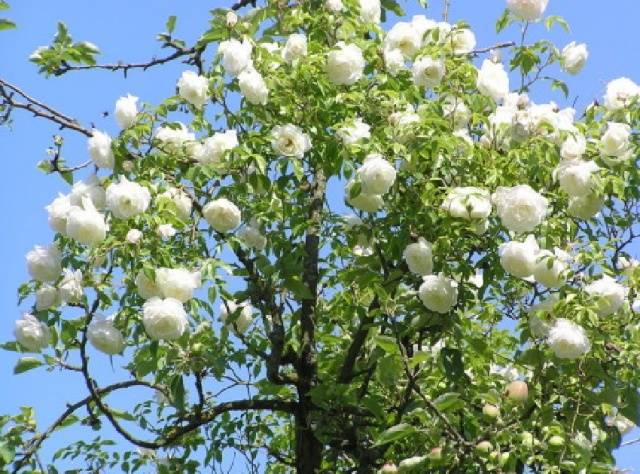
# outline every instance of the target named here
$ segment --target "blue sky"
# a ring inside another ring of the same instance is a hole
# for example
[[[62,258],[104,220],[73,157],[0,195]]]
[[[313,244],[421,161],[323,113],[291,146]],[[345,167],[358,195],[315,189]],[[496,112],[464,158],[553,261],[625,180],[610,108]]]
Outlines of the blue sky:
[[[129,92],[150,103],[156,103],[173,93],[176,79],[187,66],[175,62],[143,73],[134,71],[125,80],[121,74],[96,71],[81,72],[60,78],[44,79],[26,59],[36,47],[50,43],[58,20],[66,22],[74,39],[91,41],[101,48],[103,62],[140,61],[163,54],[154,38],[156,33],[162,32],[168,15],[178,15],[175,35],[192,42],[207,25],[207,11],[214,7],[229,6],[233,0],[191,0],[187,2],[160,0],[152,2],[113,0],[106,2],[88,2],[84,0],[59,0],[55,2],[36,0],[10,0],[12,8],[6,15],[20,25],[18,29],[0,33],[0,77],[19,85],[34,96],[89,125],[115,134],[118,130],[112,117],[103,117],[102,111],[112,111],[115,100]],[[0,222],[3,233],[0,257],[4,267],[0,290],[0,341],[11,340],[14,320],[23,308],[17,308],[16,288],[27,278],[23,255],[35,245],[51,242],[52,234],[47,225],[45,207],[59,191],[66,192],[68,188],[63,181],[36,171],[35,164],[46,157],[45,152],[57,130],[50,123],[16,112],[12,131],[0,127],[0,154],[3,158],[4,182],[0,189]],[[572,26],[570,35],[556,27],[550,36],[560,47],[572,40],[588,43],[591,57],[581,75],[566,78],[572,92],[571,103],[576,90],[578,108],[601,96],[607,81],[624,75],[640,82],[640,59],[637,52],[640,3],[636,0],[610,0],[606,2],[591,0],[551,0],[547,13],[564,16]],[[66,403],[86,396],[82,381],[76,374],[45,374],[40,370],[13,377],[12,370],[16,357],[13,353],[0,352],[0,381],[6,381],[5,388],[0,391],[0,412],[13,412],[21,405],[37,406],[38,419],[44,426],[57,416]],[[494,24],[504,7],[504,0],[451,0],[450,20],[466,19],[476,33],[479,47],[489,46],[497,42],[515,39],[516,31],[511,28],[496,37]],[[84,138],[65,132],[65,157],[71,163],[81,163],[87,159]],[[620,467],[640,467],[640,444],[621,450],[618,455]],[[560,94],[541,89],[531,96],[536,103],[552,99],[565,104]],[[438,19],[441,14],[442,0],[431,0],[427,16]],[[44,450],[45,458],[67,438],[62,434]],[[105,383],[116,376],[106,362],[100,374]],[[531,28],[534,36],[547,35],[540,24]],[[408,14],[419,13],[414,1],[409,1]],[[132,399],[113,397],[114,402],[127,403]],[[204,60],[212,59],[210,51]],[[639,435],[636,430],[629,438]]]

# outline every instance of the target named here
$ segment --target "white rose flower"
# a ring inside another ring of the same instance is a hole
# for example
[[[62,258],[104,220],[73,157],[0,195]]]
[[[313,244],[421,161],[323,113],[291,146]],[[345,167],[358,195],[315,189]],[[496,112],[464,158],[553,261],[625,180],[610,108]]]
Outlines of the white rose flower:
[[[631,129],[629,125],[622,123],[612,122],[608,122],[606,131],[602,136],[600,140],[600,149],[604,156],[615,157],[619,159],[624,159],[630,157],[631,152],[630,147],[630,143]]]
[[[136,288],[139,295],[144,299],[149,299],[153,297],[161,296],[161,292],[155,281],[152,280],[146,276],[141,269],[136,276],[135,280]]]
[[[183,221],[187,221],[190,219],[192,208],[192,202],[190,197],[183,191],[173,187],[158,196],[159,201],[169,204],[171,208],[175,211],[178,218]]]
[[[307,55],[307,37],[303,34],[294,33],[289,36],[285,45],[282,51],[282,58],[288,63],[292,63],[294,60]]]
[[[450,44],[453,50],[454,54],[467,54],[472,52],[476,46],[476,38],[474,33],[469,29],[463,28],[453,30],[449,37]]]
[[[589,56],[588,50],[586,44],[582,43],[578,44],[574,41],[564,47],[561,53],[561,67],[566,72],[574,75],[579,73],[583,68]]]
[[[173,298],[162,299],[158,297],[153,297],[146,302],[143,306],[143,323],[145,330],[151,339],[156,340],[162,339],[167,340],[174,340],[179,338],[185,331],[188,325],[187,315],[181,302]]]
[[[405,58],[410,59],[419,51],[422,45],[422,38],[412,24],[407,22],[398,22],[390,29],[385,38],[383,44],[384,50],[397,50],[401,52]]]
[[[595,216],[600,210],[604,202],[603,198],[594,193],[591,193],[586,195],[570,197],[567,211],[569,215],[581,219],[587,220]]]
[[[251,324],[253,320],[253,307],[247,302],[243,302],[238,304],[233,301],[227,301],[221,303],[219,310],[220,314],[219,318],[222,323],[231,325],[235,333],[244,334]],[[228,318],[230,316],[236,316],[234,320]]]
[[[465,104],[462,99],[452,96],[445,96],[442,102],[443,115],[447,118],[452,119],[453,123],[453,128],[456,130],[464,129],[468,124],[471,117],[471,113]],[[462,131],[467,132],[467,129]]]
[[[136,244],[140,241],[143,236],[143,234],[140,230],[136,229],[130,229],[127,233],[125,239],[128,243],[135,244]]]
[[[71,205],[76,206],[83,206],[83,197],[89,197],[97,209],[102,209],[105,207],[106,197],[106,192],[102,187],[98,178],[94,173],[85,181],[82,180],[75,182],[69,195]]]
[[[218,54],[222,56],[222,64],[226,72],[232,76],[236,76],[242,72],[245,68],[252,66],[251,54],[253,48],[251,42],[245,39],[241,42],[235,39],[231,39],[226,41],[221,42],[218,49]]]
[[[582,158],[586,150],[587,143],[585,138],[582,134],[578,133],[568,135],[561,147],[560,153],[561,157],[565,160],[573,160]]]
[[[590,193],[594,184],[594,179],[593,174],[601,168],[593,161],[584,161],[580,159],[574,160],[564,160],[557,166],[553,172],[554,178],[558,181],[561,188],[570,196],[583,196]]]
[[[54,245],[46,247],[36,245],[33,250],[29,251],[26,255],[27,267],[28,272],[33,279],[43,282],[54,281],[58,278],[62,270],[61,265],[61,257],[59,249]]]
[[[355,228],[356,227],[364,225],[364,223],[361,218],[353,214],[352,214],[341,216],[344,222],[343,227],[344,225],[345,230],[349,231]]]
[[[618,414],[613,416],[609,416],[605,417],[605,425],[612,427],[616,427],[622,436],[626,435],[630,432],[636,427],[635,423],[622,415]]]
[[[325,0],[325,8],[330,11],[333,12],[339,12],[343,10],[343,5],[342,0]]]
[[[507,7],[515,16],[523,20],[530,21],[535,21],[541,18],[548,4],[548,0],[507,0]]]
[[[625,108],[634,99],[640,96],[640,87],[634,82],[626,77],[622,77],[614,80],[608,83],[604,99],[604,104],[607,109],[611,111],[616,111]]]
[[[217,132],[212,136],[205,139],[201,151],[196,158],[203,164],[214,164],[222,161],[226,153],[232,150],[238,146],[238,142],[237,135],[235,130],[228,130],[222,133]]]
[[[239,226],[241,222],[241,211],[234,203],[224,198],[218,198],[205,205],[202,212],[204,217],[207,221],[217,232],[224,233],[230,232]]]
[[[92,136],[87,141],[87,146],[89,154],[93,162],[97,167],[110,169],[114,167],[115,159],[113,151],[111,147],[112,143],[111,137],[105,133],[94,129],[92,132]]]
[[[604,275],[602,278],[591,283],[584,288],[585,292],[591,296],[597,299],[597,312],[599,316],[607,316],[616,312],[625,303],[628,292],[628,288],[618,283],[608,275]]]
[[[157,235],[163,239],[168,239],[176,235],[177,231],[173,226],[174,225],[170,224],[166,223],[167,224],[162,224],[158,225],[157,230]]]
[[[453,27],[450,23],[443,21],[436,23],[435,28],[437,31],[437,40],[439,44],[445,44],[448,40]]]
[[[489,191],[475,187],[458,187],[451,189],[441,206],[442,209],[446,211],[453,217],[469,220],[484,219],[488,217],[491,213],[492,207]]]
[[[361,182],[362,192],[366,194],[381,195],[387,193],[394,184],[396,177],[396,171],[392,164],[385,160],[384,156],[377,154],[370,154],[365,159],[362,165],[358,168],[357,173]]]
[[[82,282],[83,280],[83,276],[81,270],[72,271],[71,269],[64,269],[62,281],[58,284],[59,295],[61,300],[69,304],[79,303],[84,295]]]
[[[40,311],[45,310],[59,306],[60,302],[59,294],[57,288],[50,285],[44,285],[37,290],[35,295],[36,301],[36,310]]]
[[[556,320],[555,324],[551,327],[547,341],[552,350],[558,358],[565,359],[576,359],[587,353],[590,349],[590,343],[583,328],[566,319],[561,318]]]
[[[405,110],[395,112],[389,115],[389,123],[396,128],[396,139],[401,143],[403,143],[410,139],[414,136],[414,129],[416,124],[420,122],[420,116],[415,111],[412,105],[408,104]]]
[[[238,22],[238,18],[237,14],[233,11],[228,11],[225,18],[227,27],[229,28],[233,28],[237,23]]]
[[[177,83],[179,96],[186,101],[198,108],[202,108],[208,101],[208,80],[207,78],[189,70],[190,71],[184,71]]]
[[[149,190],[137,183],[128,181],[126,177],[121,176],[119,182],[110,184],[106,191],[106,200],[107,208],[112,212],[115,217],[122,219],[127,219],[146,211],[150,203],[151,197]]]
[[[68,214],[67,219],[66,231],[67,235],[80,243],[87,245],[94,245],[102,241],[106,238],[107,230],[107,226],[104,215],[97,211],[92,202],[87,196],[83,200],[83,208],[75,206],[71,208]]]
[[[636,314],[640,313],[640,299],[635,299],[632,304],[631,307],[632,311]]]
[[[31,352],[39,352],[49,345],[50,331],[47,325],[39,320],[34,316],[30,314],[24,313],[20,319],[16,320],[14,328],[14,335],[16,339],[20,344]]]
[[[175,122],[173,126],[165,125],[158,128],[155,133],[155,139],[160,142],[162,149],[167,152],[172,153],[178,152],[184,149],[189,153],[192,153],[193,149],[195,148],[196,142],[195,134],[189,131],[186,125],[180,122]]]
[[[365,61],[362,52],[359,47],[353,44],[346,44],[343,42],[339,42],[335,45],[338,49],[333,50],[328,54],[326,68],[330,81],[337,85],[351,85],[358,81],[362,76],[365,65]]]
[[[367,257],[372,256],[374,252],[372,240],[368,238],[365,234],[360,234],[357,238],[356,244],[352,250],[354,255],[361,257]]]
[[[116,102],[115,107],[115,117],[118,124],[122,129],[127,129],[135,124],[138,112],[137,105],[139,98],[131,95],[132,94],[127,94],[127,96],[119,98]]]
[[[560,288],[565,282],[566,275],[568,268],[569,255],[557,248],[553,252],[546,250],[540,250],[537,254],[533,273],[534,279],[539,283],[548,288]]]
[[[428,275],[423,277],[423,282],[419,289],[419,297],[427,309],[441,314],[448,313],[456,304],[458,295],[457,282],[446,277],[441,273],[437,275]]]
[[[403,256],[411,272],[418,275],[428,275],[432,273],[433,269],[433,261],[432,244],[425,239],[420,237],[417,242],[407,245],[403,253]]]
[[[246,225],[238,232],[237,236],[247,247],[252,248],[258,251],[262,251],[265,248],[267,241],[266,237],[260,232],[260,228],[256,222],[253,222],[247,225]]]
[[[48,213],[48,223],[51,229],[62,234],[66,233],[67,217],[72,207],[71,201],[69,196],[61,194],[59,194],[50,204],[45,207]]]
[[[428,89],[435,87],[440,83],[445,74],[445,67],[444,63],[441,59],[435,60],[432,58],[424,55],[415,61],[412,68],[413,82],[416,86]]]
[[[380,23],[381,13],[381,9],[380,0],[359,0],[360,12],[360,18],[363,22],[368,23]]]
[[[111,355],[119,354],[124,350],[125,346],[123,335],[114,325],[114,316],[108,317],[101,315],[96,315],[87,328],[87,338],[92,345],[98,350],[106,354]]]
[[[350,195],[350,191],[355,182],[352,178],[346,185],[346,202],[351,206],[365,212],[374,213],[384,206],[383,198],[379,195],[373,194],[367,194],[361,191],[358,195],[352,198]]]
[[[386,47],[383,51],[383,58],[385,65],[386,70],[393,76],[397,75],[400,71],[404,69],[405,65],[405,59],[403,53],[398,49],[386,49]]]
[[[267,104],[269,91],[262,75],[251,66],[240,73],[238,77],[238,82],[241,93],[249,103],[256,105],[263,105]]]
[[[416,35],[421,39],[421,44],[423,45],[427,43],[427,38],[425,38],[426,33],[437,27],[437,23],[433,20],[427,18],[423,15],[413,15],[411,23]]]
[[[529,232],[534,230],[544,219],[548,212],[548,200],[527,185],[520,185],[512,187],[499,187],[492,196],[493,201],[496,206],[497,212],[502,221],[502,224],[509,230],[515,232]]]
[[[370,130],[371,128],[368,124],[364,123],[360,117],[357,117],[350,126],[345,126],[337,130],[336,134],[345,144],[350,145],[362,140],[370,138],[371,136]]]
[[[504,69],[503,63],[495,63],[490,60],[485,59],[480,70],[478,72],[477,84],[476,85],[480,93],[493,99],[497,102],[505,98],[509,92],[509,78],[507,73]]]
[[[540,249],[537,243],[534,235],[529,235],[524,242],[512,241],[505,243],[500,246],[500,261],[501,265],[506,272],[518,278],[529,278],[534,272],[537,256]]]
[[[160,268],[156,270],[156,284],[163,297],[168,298],[173,298],[183,303],[191,299],[194,291],[201,286],[201,275],[199,271],[193,272],[183,268]]]
[[[277,155],[289,157],[302,158],[307,151],[311,148],[311,142],[309,136],[303,132],[301,128],[292,124],[287,124],[274,127],[271,133],[271,145],[273,150]]]

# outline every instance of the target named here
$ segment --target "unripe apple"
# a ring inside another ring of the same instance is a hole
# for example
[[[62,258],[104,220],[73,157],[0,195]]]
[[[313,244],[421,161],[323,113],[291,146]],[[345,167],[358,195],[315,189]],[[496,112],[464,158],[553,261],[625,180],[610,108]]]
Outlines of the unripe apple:
[[[480,454],[488,454],[493,448],[492,444],[488,441],[486,440],[478,443],[477,444],[475,448],[476,452]]]
[[[397,473],[398,469],[394,462],[386,462],[378,472],[380,474],[390,474]]]
[[[527,401],[528,397],[528,387],[526,382],[522,381],[513,381],[506,386],[505,392],[506,396],[512,401],[518,403],[523,403]]]
[[[193,354],[198,354],[202,353],[204,349],[204,345],[203,344],[198,342],[199,343],[194,343],[191,348],[192,355]]]
[[[499,461],[500,466],[505,466],[509,460],[510,456],[509,452],[503,452],[500,454]]]
[[[534,437],[532,433],[530,432],[524,432],[520,435],[521,437],[522,445],[527,448],[529,449],[533,448],[534,444]]]
[[[483,407],[483,413],[486,417],[494,419],[498,417],[500,413],[500,409],[495,405],[489,404],[485,404]]]
[[[554,435],[549,438],[548,443],[551,448],[554,449],[564,446],[565,442],[565,438],[559,435]]]
[[[436,447],[432,448],[428,456],[430,460],[434,460],[434,461],[443,459],[442,458],[442,448],[440,447]]]

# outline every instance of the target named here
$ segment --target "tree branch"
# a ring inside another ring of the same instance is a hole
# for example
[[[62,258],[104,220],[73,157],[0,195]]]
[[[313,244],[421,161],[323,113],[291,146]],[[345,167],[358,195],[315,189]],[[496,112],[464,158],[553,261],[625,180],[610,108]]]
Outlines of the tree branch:
[[[469,53],[469,55],[477,55],[485,53],[490,52],[497,49],[502,49],[512,47],[516,45],[517,44],[513,41],[509,41],[507,42],[499,43],[489,47],[474,50]]]

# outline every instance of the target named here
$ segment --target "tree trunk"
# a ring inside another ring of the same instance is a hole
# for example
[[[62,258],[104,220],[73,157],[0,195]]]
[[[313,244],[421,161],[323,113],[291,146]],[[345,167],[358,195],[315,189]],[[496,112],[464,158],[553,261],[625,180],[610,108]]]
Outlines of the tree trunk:
[[[298,413],[296,413],[295,424],[296,433],[295,438],[296,445],[295,450],[296,472],[299,474],[317,474],[320,470],[322,458],[322,445],[316,437],[311,424],[310,410],[309,409],[310,401],[305,395],[305,399],[301,399]]]

